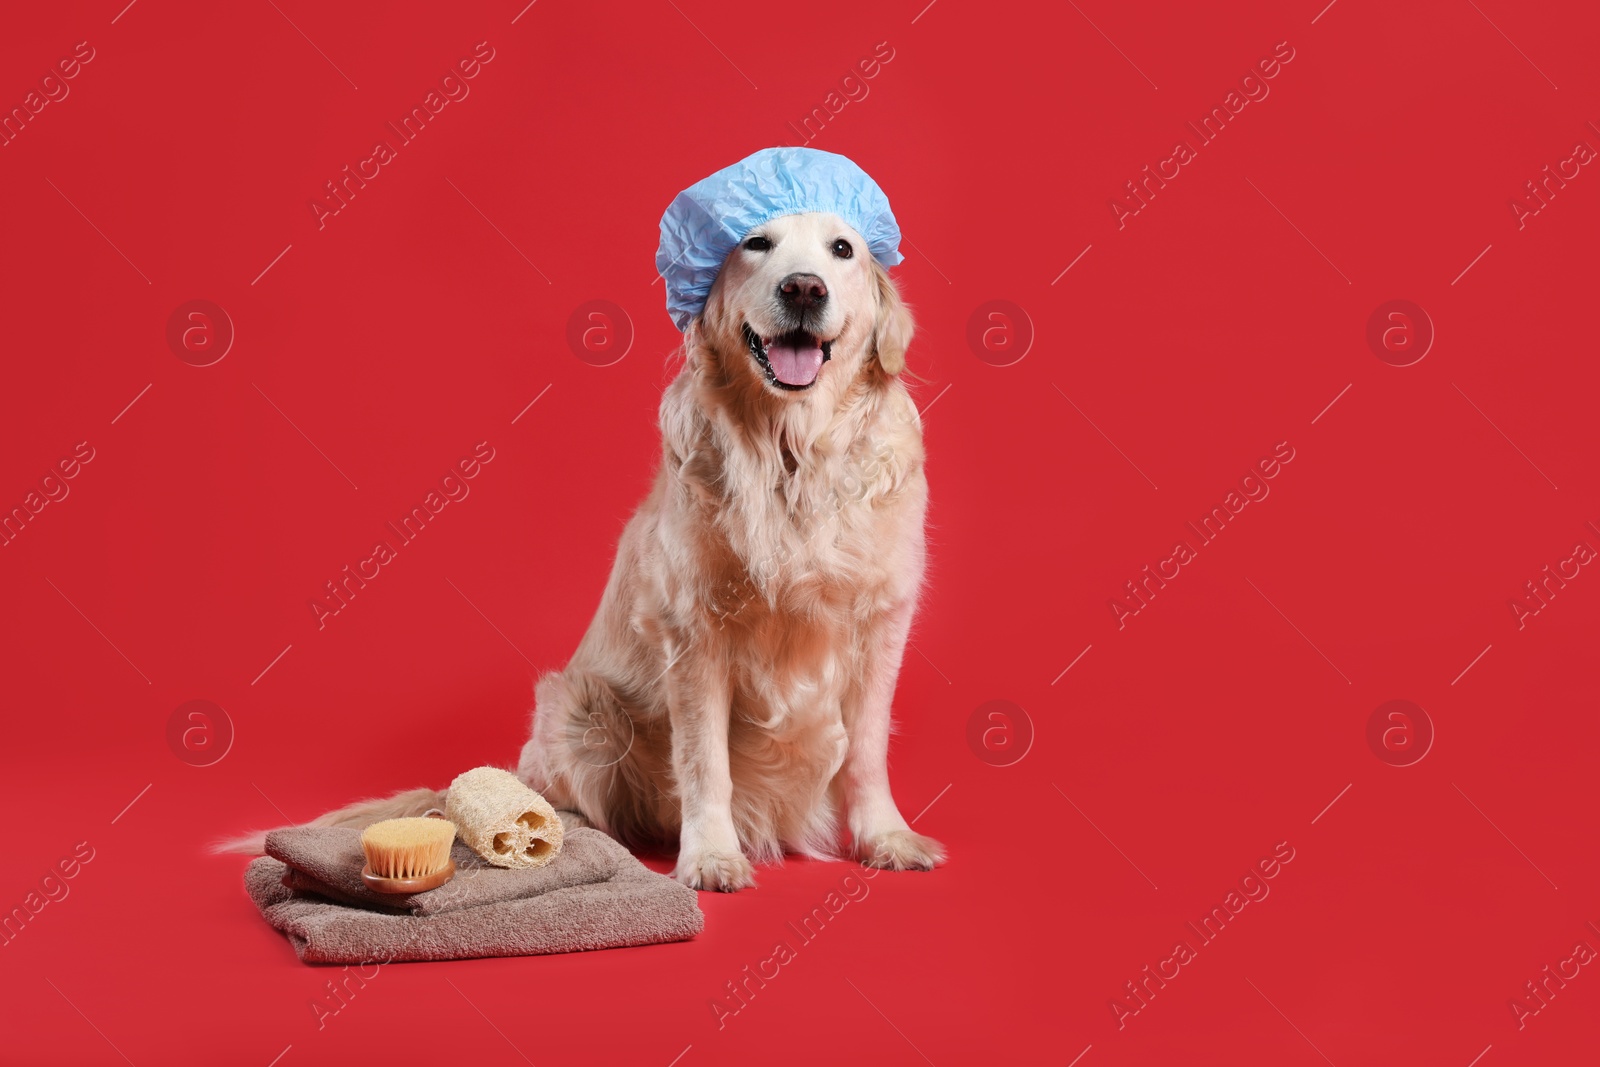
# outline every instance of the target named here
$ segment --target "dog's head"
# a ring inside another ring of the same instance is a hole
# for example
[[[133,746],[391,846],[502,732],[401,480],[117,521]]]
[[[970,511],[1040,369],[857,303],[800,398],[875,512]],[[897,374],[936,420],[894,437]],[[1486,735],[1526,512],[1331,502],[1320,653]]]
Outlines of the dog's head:
[[[874,364],[890,377],[902,373],[912,332],[912,320],[885,269],[874,260],[862,235],[833,213],[811,212],[779,217],[753,229],[729,255],[708,298],[698,328],[705,346],[729,382],[748,384],[779,397],[798,398],[817,390],[838,396]]]

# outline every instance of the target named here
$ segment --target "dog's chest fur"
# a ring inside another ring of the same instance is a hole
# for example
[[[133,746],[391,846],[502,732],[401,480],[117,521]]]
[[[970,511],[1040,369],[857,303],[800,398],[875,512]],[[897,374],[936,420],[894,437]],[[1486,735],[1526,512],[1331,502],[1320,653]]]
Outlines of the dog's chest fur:
[[[925,493],[920,436],[910,426],[898,427],[876,410],[865,426],[848,419],[808,438],[809,427],[780,423],[761,436],[739,441],[719,440],[713,430],[677,474],[711,551],[702,557],[718,570],[716,588],[726,593],[731,584],[741,599],[786,605],[790,614],[803,618],[833,606],[850,611],[870,611],[905,591],[894,587],[893,552],[909,533],[919,537]]]
[[[683,603],[698,624],[719,629],[733,661],[729,665],[747,715],[770,724],[806,719],[805,710],[830,705],[873,652],[857,639],[868,623],[914,595],[921,571],[926,490],[920,434],[909,399],[897,394],[892,401],[849,413],[821,427],[781,420],[750,433],[722,429],[712,419],[699,424],[688,454],[667,452],[675,489],[669,514],[678,535],[698,537],[703,551],[692,554],[701,573],[684,575],[679,592],[711,591],[710,602]]]

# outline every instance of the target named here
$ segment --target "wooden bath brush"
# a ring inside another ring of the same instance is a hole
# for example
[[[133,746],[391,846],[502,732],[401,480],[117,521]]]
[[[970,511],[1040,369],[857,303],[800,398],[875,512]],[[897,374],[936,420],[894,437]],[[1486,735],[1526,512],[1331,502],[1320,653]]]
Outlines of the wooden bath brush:
[[[441,817],[411,817],[380,821],[369,826],[362,832],[360,842],[366,861],[361,874],[365,885],[376,892],[395,895],[408,895],[435,889],[451,879],[456,870],[450,852],[456,835],[456,826]]]

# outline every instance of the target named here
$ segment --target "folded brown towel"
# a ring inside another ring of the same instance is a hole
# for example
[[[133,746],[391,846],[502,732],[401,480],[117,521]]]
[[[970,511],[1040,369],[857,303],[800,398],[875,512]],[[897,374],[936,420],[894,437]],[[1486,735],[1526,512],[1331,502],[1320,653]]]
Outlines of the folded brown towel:
[[[442,888],[390,904],[361,884],[359,831],[349,828],[298,828],[269,835],[268,849],[276,856],[255,859],[246,870],[246,890],[270,925],[287,935],[303,962],[356,963],[457,959],[564,952],[686,940],[704,927],[694,891],[648,869],[607,835],[589,828],[572,831],[558,859],[540,869],[509,870],[470,865]]]
[[[379,894],[367,887],[360,874],[365,860],[360,844],[360,832],[349,827],[323,828],[307,826],[274,831],[266,836],[265,852],[289,867],[285,884],[292,889],[367,908],[397,914],[426,915],[538,895],[567,887],[607,881],[621,864],[638,864],[634,858],[603,832],[591,829],[576,830],[567,838],[556,860],[538,869],[503,869],[488,864],[459,840],[451,850],[457,874],[439,889],[408,896]]]

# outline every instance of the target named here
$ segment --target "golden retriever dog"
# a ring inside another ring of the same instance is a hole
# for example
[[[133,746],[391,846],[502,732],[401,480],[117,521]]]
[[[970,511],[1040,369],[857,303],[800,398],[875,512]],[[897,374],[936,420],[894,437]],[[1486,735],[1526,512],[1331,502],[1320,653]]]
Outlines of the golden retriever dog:
[[[846,827],[854,855],[870,867],[928,870],[945,858],[941,844],[911,830],[891,795],[887,765],[892,699],[924,572],[926,489],[920,416],[900,378],[914,325],[893,283],[858,232],[833,213],[811,212],[778,217],[756,228],[731,252],[684,342],[684,363],[659,405],[662,458],[650,493],[627,525],[596,616],[567,667],[538,680],[532,732],[516,772],[575,825],[591,824],[634,846],[677,842],[676,878],[693,888],[732,891],[754,885],[752,862],[777,860],[787,851],[818,857],[836,856]],[[359,825],[443,806],[440,792],[425,789],[356,804],[320,818],[317,825]]]
[[[871,866],[928,870],[945,857],[940,844],[911,830],[891,795],[887,767],[891,704],[924,570],[927,487],[919,416],[901,380],[913,323],[893,283],[856,231],[832,213],[781,216],[757,228],[730,254],[684,344],[685,363],[660,403],[662,458],[651,492],[625,529],[597,615],[566,669],[540,679],[531,739],[523,749],[517,774],[552,802],[630,843],[677,840],[676,878],[692,887],[730,891],[753,885],[752,861],[776,860],[786,850],[820,857],[837,853],[841,812],[857,857]]]

